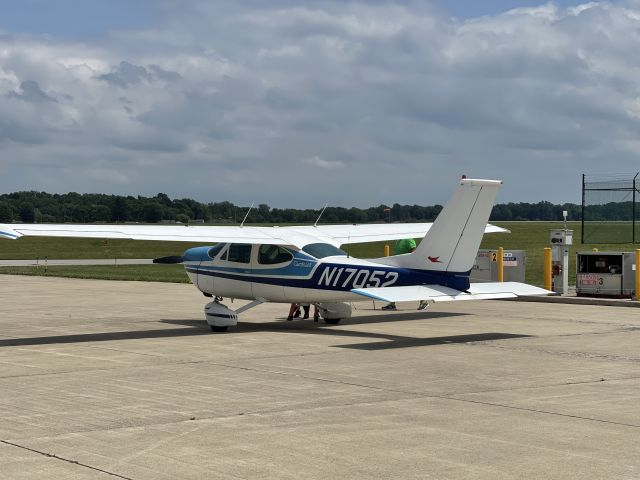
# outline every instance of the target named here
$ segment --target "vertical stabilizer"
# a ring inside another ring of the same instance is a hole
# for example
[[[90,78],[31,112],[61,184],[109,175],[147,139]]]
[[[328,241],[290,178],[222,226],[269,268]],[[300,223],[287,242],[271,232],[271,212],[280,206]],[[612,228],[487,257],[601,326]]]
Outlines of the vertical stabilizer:
[[[503,182],[496,180],[462,179],[453,195],[440,213],[420,244],[412,254],[396,257],[398,266],[409,268],[424,269],[447,272],[467,272],[472,269],[499,187]]]

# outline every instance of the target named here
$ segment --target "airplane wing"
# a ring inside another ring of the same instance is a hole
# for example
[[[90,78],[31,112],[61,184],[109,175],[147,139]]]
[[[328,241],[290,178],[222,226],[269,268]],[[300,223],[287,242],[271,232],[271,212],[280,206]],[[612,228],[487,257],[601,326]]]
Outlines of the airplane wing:
[[[279,244],[284,245],[293,243],[287,238],[293,235],[280,234],[281,229],[274,227],[205,226],[167,225],[122,225],[92,224],[84,225],[62,224],[0,224],[0,237],[15,239],[24,236],[100,238],[121,239],[177,241],[211,243],[246,243]]]
[[[311,235],[320,233],[324,236],[329,237],[341,245],[348,244],[393,240],[397,240],[407,238],[423,238],[433,223],[384,223],[386,224],[327,225],[292,227],[286,227]],[[511,233],[506,229],[489,224],[485,228],[485,233]]]
[[[84,225],[62,224],[0,224],[0,238],[16,239],[23,236],[100,238],[176,241],[208,243],[245,243],[287,245],[301,248],[311,243],[329,243],[337,247],[344,244],[424,237],[432,223],[399,223],[395,224],[330,225],[310,226],[264,227],[239,226],[148,225],[118,225],[96,224]],[[485,233],[508,232],[508,230],[488,224]]]
[[[374,299],[389,302],[429,300],[436,302],[447,301],[511,298],[524,295],[531,296],[541,296],[553,293],[547,290],[527,284],[516,282],[488,282],[484,283],[472,283],[468,292],[464,292],[454,289],[438,285],[425,285],[351,289],[352,292]]]

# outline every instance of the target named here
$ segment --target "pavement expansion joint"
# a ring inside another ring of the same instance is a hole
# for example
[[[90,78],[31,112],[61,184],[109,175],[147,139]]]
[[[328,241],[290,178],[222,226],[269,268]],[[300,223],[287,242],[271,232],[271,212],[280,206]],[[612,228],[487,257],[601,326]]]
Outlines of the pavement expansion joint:
[[[255,356],[247,357],[246,359],[251,361],[290,358],[320,356],[329,356],[338,354],[342,352],[335,350],[337,351],[324,351],[300,353],[278,354],[259,356]],[[173,365],[187,365],[210,364],[219,365],[209,360],[181,360],[175,362],[167,363]],[[224,364],[218,364],[221,366],[237,368],[237,366],[233,366]],[[242,361],[242,358],[238,359]]]
[[[555,356],[582,358],[597,360],[603,360],[618,361],[631,362],[635,363],[640,362],[640,357],[632,357],[617,355],[607,355],[588,352],[572,351],[560,351],[548,350],[539,348],[522,346],[520,347],[512,347],[504,345],[494,345],[486,344],[486,346],[498,349],[511,351],[532,352]]]
[[[157,358],[163,358],[167,360],[164,364],[168,366],[177,365],[185,365],[208,364],[230,368],[243,368],[246,370],[252,370],[249,368],[239,367],[235,365],[231,365],[212,362],[209,360],[172,360],[168,357],[161,355],[150,355]],[[46,372],[1,376],[0,374],[0,379],[19,378],[26,378],[40,376],[46,376],[76,374],[76,370],[63,370],[65,371]],[[83,372],[104,372],[118,370],[122,368],[121,364],[110,367],[104,367],[88,368]],[[252,357],[251,360],[264,360],[278,358],[297,357],[297,354],[288,354],[284,355],[272,355],[261,357]],[[330,351],[328,352],[306,353],[303,356],[320,355],[334,355],[340,353],[339,351]],[[101,346],[89,346],[89,348],[93,348],[110,350],[135,354],[140,352],[132,352],[127,350],[106,348]],[[149,365],[140,365],[138,366],[128,366],[128,370],[149,368]],[[256,371],[263,372],[269,372],[265,371],[256,369]],[[273,373],[284,373],[282,372],[270,372]]]
[[[439,398],[488,406],[510,409],[514,410],[531,412],[541,414],[557,416],[562,417],[595,422],[626,427],[636,428],[640,428],[640,424],[634,424],[607,420],[590,417],[587,417],[562,413],[517,406],[467,399],[459,398],[452,396],[436,396],[435,398]]]
[[[101,350],[113,351],[135,355],[145,356],[157,358],[167,358],[166,355],[149,353],[133,351],[125,349],[109,347],[98,345],[92,345],[89,347]]]
[[[35,377],[42,376],[60,375],[69,374],[74,374],[78,372],[69,370],[68,371],[47,372],[37,373],[24,374],[12,375],[0,376],[0,379],[25,378]]]
[[[588,336],[603,335],[628,332],[638,330],[640,329],[640,327],[633,326],[626,324],[621,324],[619,325],[611,325],[616,326],[621,327],[619,328],[609,330],[601,331],[588,332],[572,333],[558,334],[548,335],[540,338],[557,337],[571,337]]]
[[[130,477],[125,476],[96,467],[74,460],[69,459],[55,454],[45,452],[12,442],[4,440],[0,440],[0,443],[22,449],[39,455],[82,467],[108,475],[117,478],[125,480],[135,480]]]
[[[276,375],[289,376],[320,382],[344,385],[392,393],[397,393],[410,395],[414,395],[419,397],[424,396],[423,394],[397,389],[392,389],[381,387],[340,380],[330,379],[307,375],[295,372],[289,372],[281,370],[274,370],[262,368],[256,368],[224,364],[213,362],[207,362],[212,365],[260,373],[268,373]]]
[[[454,398],[461,395],[473,395],[491,393],[495,393],[514,392],[546,389],[550,387],[558,387],[574,385],[589,384],[594,384],[611,381],[634,380],[640,378],[640,377],[623,377],[625,378],[607,379],[601,378],[592,380],[576,381],[572,381],[568,380],[563,382],[550,383],[541,385],[527,385],[509,388],[493,388],[483,389],[465,392],[458,392],[447,394],[435,395],[431,398]]]

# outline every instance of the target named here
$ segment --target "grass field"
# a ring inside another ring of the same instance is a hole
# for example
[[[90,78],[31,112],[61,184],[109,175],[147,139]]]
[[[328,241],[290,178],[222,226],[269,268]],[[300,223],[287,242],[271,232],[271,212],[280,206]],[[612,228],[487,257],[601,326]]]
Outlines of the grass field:
[[[48,267],[45,272],[44,266],[36,267],[0,267],[0,274],[32,275],[43,276],[76,278],[118,280],[188,283],[189,280],[182,265],[121,265],[119,266],[58,266]]]
[[[99,239],[64,238],[24,237],[17,240],[0,239],[0,259],[42,259],[46,257],[53,259],[74,259],[153,258],[181,253],[188,248],[202,245],[196,243],[161,241],[138,241],[114,239],[103,240]]]
[[[200,244],[177,242],[51,238],[28,237],[17,240],[0,239],[0,259],[33,259],[37,258],[64,259],[114,258],[151,258],[182,253],[186,249]],[[136,266],[71,266],[49,267],[45,273],[43,267],[0,267],[0,273],[7,274],[41,275],[84,278],[178,282],[189,282],[181,265],[138,265]],[[549,244],[549,229],[562,228],[562,222],[495,222],[495,224],[511,230],[512,234],[486,234],[480,248],[494,249],[501,246],[507,249],[525,250],[527,255],[526,282],[536,285],[542,285],[542,268],[543,248]],[[569,222],[569,228],[574,230],[574,244],[570,249],[570,284],[575,282],[575,251],[589,251],[596,246],[599,250],[632,251],[635,247],[631,244],[619,244],[605,245],[579,244],[580,234],[580,222]],[[367,258],[382,256],[385,242],[376,243],[351,245],[348,249],[350,254],[356,257]]]

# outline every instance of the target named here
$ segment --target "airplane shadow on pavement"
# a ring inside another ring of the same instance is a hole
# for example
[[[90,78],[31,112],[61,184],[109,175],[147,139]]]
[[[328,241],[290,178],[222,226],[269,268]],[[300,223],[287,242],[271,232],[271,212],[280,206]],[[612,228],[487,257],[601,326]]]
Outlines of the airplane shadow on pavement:
[[[462,313],[434,312],[408,312],[388,315],[378,315],[360,316],[349,319],[342,325],[327,325],[323,323],[315,323],[311,320],[300,320],[289,322],[282,320],[267,322],[241,322],[226,334],[213,334],[204,320],[183,320],[163,319],[159,321],[165,324],[182,326],[178,328],[170,328],[77,334],[19,338],[10,338],[0,339],[0,347],[45,345],[159,338],[168,338],[207,335],[217,338],[223,338],[246,332],[283,332],[301,334],[326,335],[338,338],[355,338],[377,340],[368,343],[337,344],[332,347],[365,350],[377,350],[476,342],[528,337],[531,335],[492,332],[424,338],[344,329],[352,325],[364,325],[374,323],[413,320],[424,320],[469,315]]]
[[[245,331],[259,332],[263,331],[274,332],[282,331],[282,332],[333,336],[337,338],[344,337],[379,340],[374,342],[331,345],[332,347],[365,350],[378,350],[463,343],[528,337],[531,335],[494,332],[488,332],[459,335],[431,337],[414,337],[356,330],[346,330],[348,326],[378,322],[383,318],[389,317],[377,315],[376,316],[366,317],[361,316],[354,319],[350,319],[343,325],[327,325],[307,320],[290,322],[266,323],[239,323],[234,332],[241,333]],[[456,316],[469,314],[455,314],[443,312],[432,312],[429,317],[425,317],[425,313],[411,313],[394,315],[396,321],[408,320],[419,315],[419,319],[438,318]]]

